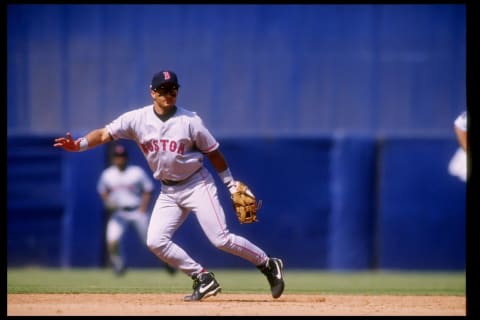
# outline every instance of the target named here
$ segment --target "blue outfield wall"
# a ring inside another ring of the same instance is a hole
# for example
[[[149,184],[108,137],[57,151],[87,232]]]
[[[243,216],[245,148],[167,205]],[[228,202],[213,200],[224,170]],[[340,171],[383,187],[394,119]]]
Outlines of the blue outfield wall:
[[[26,135],[7,140],[7,157],[8,161],[7,180],[7,264],[12,266],[25,265],[58,266],[60,257],[62,253],[62,233],[64,210],[65,205],[68,201],[61,184],[62,176],[62,158],[51,146],[51,138]]]
[[[64,219],[64,231],[63,235],[64,251],[62,257],[62,265],[67,266],[90,267],[98,266],[101,261],[104,250],[104,215],[103,206],[96,189],[97,180],[105,166],[105,148],[100,147],[87,151],[89,152],[72,153],[64,152],[60,150],[55,150],[61,153],[64,158],[64,179],[63,184],[66,190],[66,197],[70,200],[66,201]]]
[[[332,168],[330,180],[331,204],[332,202],[329,230],[330,235],[328,268],[337,270],[350,269],[369,269],[374,267],[375,210],[376,156],[376,147],[375,140],[368,137],[351,137],[339,136],[335,141],[331,156],[331,164]]]
[[[387,269],[465,269],[465,184],[448,173],[448,162],[457,148],[455,138],[395,138],[381,139],[357,136],[325,136],[294,138],[229,138],[220,140],[222,149],[236,178],[247,183],[263,203],[258,224],[240,225],[236,219],[227,191],[216,176],[220,199],[224,205],[230,230],[247,238],[273,256],[283,257],[286,268],[346,270]],[[96,267],[106,265],[104,237],[105,215],[96,188],[97,179],[105,166],[108,147],[102,147],[86,152],[73,154],[51,148],[53,138],[8,137],[8,266],[37,265],[83,267]],[[202,232],[193,213],[172,238],[184,247],[190,254],[208,267],[235,268],[251,267],[248,262],[214,248]],[[161,263],[140,241],[131,227],[121,244],[130,267],[161,267]],[[140,151],[132,141],[124,141],[130,152],[130,161],[149,170]],[[156,184],[154,199],[160,191],[160,185]],[[35,171],[28,163],[35,163]],[[207,160],[207,168],[213,170]]]
[[[407,269],[411,268],[432,270],[439,269],[465,269],[466,262],[466,185],[457,178],[448,174],[446,168],[457,142],[438,138],[425,139],[405,138],[392,138],[381,141],[379,151],[379,163],[381,163],[379,175],[379,187],[380,191],[378,217],[378,241],[379,269]]]

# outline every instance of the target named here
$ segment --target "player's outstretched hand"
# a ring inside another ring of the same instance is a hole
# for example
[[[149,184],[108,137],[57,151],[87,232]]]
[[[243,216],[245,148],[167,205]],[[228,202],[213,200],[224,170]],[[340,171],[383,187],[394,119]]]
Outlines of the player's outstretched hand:
[[[80,139],[74,140],[70,132],[67,132],[65,137],[56,138],[53,146],[58,148],[62,148],[67,151],[76,152],[80,150],[79,142],[80,144]]]

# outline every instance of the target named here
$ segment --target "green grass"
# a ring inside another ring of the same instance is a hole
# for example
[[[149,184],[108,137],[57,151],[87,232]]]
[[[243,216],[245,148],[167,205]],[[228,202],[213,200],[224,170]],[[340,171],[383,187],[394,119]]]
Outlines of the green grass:
[[[131,269],[121,278],[115,277],[109,269],[64,269],[34,268],[7,268],[7,293],[185,293],[191,290],[192,280],[180,272],[171,277],[162,269]],[[321,270],[317,271],[285,270],[285,276],[286,288],[284,293],[299,294],[337,294],[370,295],[447,295],[466,296],[466,279],[465,272],[333,272]],[[217,279],[221,283],[223,293],[269,293],[268,283],[264,276],[256,270],[213,269]]]

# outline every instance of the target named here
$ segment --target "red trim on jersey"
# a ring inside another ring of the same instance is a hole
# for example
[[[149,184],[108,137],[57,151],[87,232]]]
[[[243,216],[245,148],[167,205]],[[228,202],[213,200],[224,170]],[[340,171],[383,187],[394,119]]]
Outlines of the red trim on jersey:
[[[212,146],[204,151],[201,152],[206,153],[208,153],[215,150],[217,147],[218,149],[219,144],[218,142]]]

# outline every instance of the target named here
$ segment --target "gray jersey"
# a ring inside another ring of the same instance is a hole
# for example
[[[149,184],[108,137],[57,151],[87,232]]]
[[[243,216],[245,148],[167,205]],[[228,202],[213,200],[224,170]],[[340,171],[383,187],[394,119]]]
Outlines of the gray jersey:
[[[264,251],[243,237],[230,233],[226,224],[225,213],[219,201],[214,179],[203,163],[204,154],[216,150],[220,145],[206,128],[196,113],[178,107],[173,115],[164,121],[155,113],[153,104],[124,113],[105,127],[115,139],[133,139],[141,149],[156,179],[163,180],[183,181],[177,184],[166,184],[162,180],[162,187],[151,214],[146,241],[148,247],[163,261],[181,270],[190,276],[201,272],[205,269],[187,254],[184,250],[171,240],[174,233],[185,220],[190,212],[194,212],[203,230],[212,244],[222,250],[241,257],[258,266],[265,263],[269,257]]]
[[[174,115],[165,121],[161,120],[154,111],[153,104],[124,113],[105,127],[116,141],[120,138],[134,140],[142,151],[155,178],[159,180],[170,180],[179,181],[187,178],[200,169],[203,165],[203,154],[216,150],[220,145],[204,125],[200,117],[194,112],[178,107]]]

